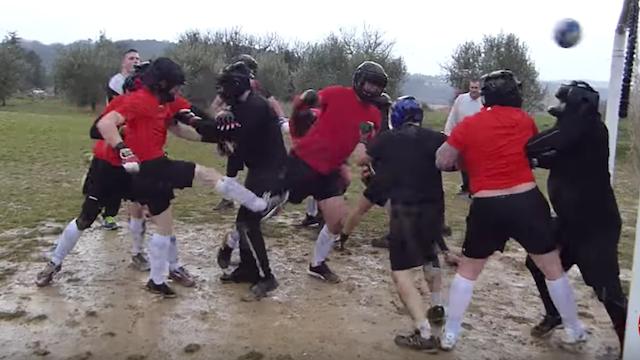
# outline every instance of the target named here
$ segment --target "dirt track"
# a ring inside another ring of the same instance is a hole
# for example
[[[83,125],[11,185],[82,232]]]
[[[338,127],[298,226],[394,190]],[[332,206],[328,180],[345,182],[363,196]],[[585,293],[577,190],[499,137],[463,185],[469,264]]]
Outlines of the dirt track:
[[[174,288],[180,293],[177,299],[163,300],[142,290],[147,276],[128,267],[130,242],[125,229],[108,233],[95,227],[87,232],[67,260],[51,287],[39,289],[34,285],[35,274],[40,270],[42,254],[55,239],[53,235],[28,240],[5,237],[0,260],[5,278],[0,299],[0,359],[246,359],[450,359],[614,359],[617,352],[617,341],[603,308],[579,279],[579,274],[571,273],[577,288],[581,318],[592,331],[591,340],[582,351],[574,354],[558,348],[559,331],[550,340],[533,340],[527,332],[541,317],[541,308],[534,285],[523,265],[524,254],[516,249],[494,257],[477,285],[461,340],[453,352],[430,355],[397,348],[392,341],[394,334],[409,329],[410,323],[392,287],[386,251],[375,249],[361,241],[352,243],[351,254],[333,253],[330,264],[343,279],[340,285],[323,284],[305,274],[314,231],[298,229],[290,224],[298,222],[302,214],[290,211],[273,220],[266,230],[274,271],[281,284],[272,296],[258,303],[244,303],[239,300],[246,290],[246,285],[223,285],[217,279],[221,273],[215,264],[215,254],[221,235],[231,227],[231,218],[221,226],[198,226],[178,224],[177,232],[182,260],[199,279],[196,289]],[[9,255],[29,243],[40,250],[28,252],[22,260]],[[444,273],[447,284],[454,272],[448,267]]]

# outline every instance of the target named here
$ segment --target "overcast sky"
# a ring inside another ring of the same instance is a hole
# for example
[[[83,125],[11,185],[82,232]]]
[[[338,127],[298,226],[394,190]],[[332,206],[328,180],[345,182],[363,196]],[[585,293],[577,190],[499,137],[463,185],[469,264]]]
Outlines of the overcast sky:
[[[539,0],[533,1],[509,0],[440,0],[404,1],[300,0],[296,1],[274,0],[239,0],[123,1],[119,0],[85,1],[58,0],[52,1],[4,1],[0,13],[0,34],[16,30],[20,37],[45,43],[61,42],[68,43],[79,39],[96,38],[101,30],[112,40],[131,39],[151,39],[175,41],[180,33],[190,29],[215,30],[240,26],[244,31],[257,34],[275,32],[287,40],[311,41],[320,39],[341,27],[362,27],[365,23],[372,28],[382,30],[388,39],[395,41],[395,53],[405,58],[409,72],[436,75],[441,73],[440,65],[446,62],[455,47],[464,41],[481,39],[484,34],[496,34],[502,31],[515,33],[529,46],[530,54],[543,80],[574,79],[608,80],[614,30],[622,5],[622,0]],[[552,40],[552,28],[558,20],[568,17],[578,20],[584,29],[581,43],[573,49],[561,49]]]

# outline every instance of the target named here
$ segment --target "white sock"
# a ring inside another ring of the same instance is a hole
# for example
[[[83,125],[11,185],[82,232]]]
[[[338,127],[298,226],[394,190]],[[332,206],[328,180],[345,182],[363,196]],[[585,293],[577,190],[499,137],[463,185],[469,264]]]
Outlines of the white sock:
[[[442,305],[442,299],[441,294],[438,290],[438,292],[431,292],[431,306]]]
[[[255,212],[258,212],[266,209],[267,205],[266,201],[260,197],[259,197],[231,178],[227,177],[224,177],[216,183],[215,190],[226,198],[236,201],[242,205]]]
[[[450,286],[449,293],[449,299],[447,319],[444,331],[452,333],[457,336],[461,328],[463,316],[472,299],[474,285],[475,281],[469,280],[457,274],[456,274]]]
[[[131,217],[129,221],[129,228],[132,238],[132,255],[135,255],[139,253],[143,253],[144,249],[143,242],[144,244],[144,218],[135,218]]]
[[[309,198],[306,203],[306,214],[307,214],[314,217],[317,216],[318,212],[318,205],[316,200],[312,198]]]
[[[237,182],[238,178],[237,176],[233,177],[227,177],[227,178],[236,182]],[[225,200],[232,201],[233,199],[227,196],[223,196],[223,197]]]
[[[577,306],[576,304],[573,290],[565,272],[561,277],[556,280],[545,280],[551,298],[561,316],[564,326],[580,332],[584,328],[577,316]]]
[[[66,227],[63,232],[58,238],[56,242],[56,247],[52,254],[51,261],[52,262],[57,265],[60,265],[69,252],[73,249],[82,233],[82,231],[78,229],[76,219],[73,219]]]
[[[240,236],[239,232],[236,230],[232,231],[234,232],[229,233],[226,239],[226,243],[229,248],[235,249],[239,248]]]
[[[164,236],[154,233],[149,244],[150,279],[158,286],[166,281],[168,270],[168,253],[171,241],[170,236]]]
[[[168,252],[169,270],[172,271],[176,270],[180,267],[178,257],[177,240],[175,235],[170,237],[170,242]]]
[[[418,330],[419,330],[422,338],[429,339],[431,336],[431,330],[429,322],[426,320],[425,320],[418,326]]]
[[[327,258],[333,247],[333,243],[337,238],[339,234],[332,234],[328,229],[327,225],[324,225],[317,238],[315,245],[313,256],[312,266],[317,266],[321,264]]]

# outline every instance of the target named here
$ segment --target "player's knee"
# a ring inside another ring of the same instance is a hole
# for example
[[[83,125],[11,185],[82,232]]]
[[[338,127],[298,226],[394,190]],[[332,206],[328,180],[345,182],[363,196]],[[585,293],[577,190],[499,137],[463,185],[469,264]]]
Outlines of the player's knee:
[[[83,203],[81,211],[79,215],[76,220],[76,224],[79,230],[84,230],[90,227],[97,218],[101,211],[101,207],[97,199],[90,196],[88,196]]]

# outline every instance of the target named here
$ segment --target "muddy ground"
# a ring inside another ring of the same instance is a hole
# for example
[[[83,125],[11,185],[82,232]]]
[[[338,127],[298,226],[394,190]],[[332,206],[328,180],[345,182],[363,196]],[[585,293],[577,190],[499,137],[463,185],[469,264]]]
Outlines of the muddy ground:
[[[266,230],[274,271],[281,285],[271,296],[257,303],[246,303],[239,300],[248,288],[244,285],[222,285],[218,279],[222,272],[215,264],[215,252],[223,233],[231,228],[232,213],[222,225],[177,225],[181,259],[198,279],[198,287],[189,289],[175,285],[179,298],[164,300],[143,290],[147,275],[128,267],[130,242],[125,229],[107,233],[96,226],[87,231],[67,260],[51,287],[40,289],[34,285],[35,276],[42,266],[42,258],[55,239],[56,226],[28,235],[12,232],[3,234],[0,261],[2,291],[0,295],[0,359],[243,359],[247,360],[336,359],[613,359],[617,356],[617,341],[604,309],[582,283],[577,272],[571,272],[578,291],[580,315],[592,332],[590,342],[576,353],[559,348],[560,331],[545,341],[532,339],[528,330],[541,318],[541,308],[534,285],[523,264],[525,254],[516,246],[510,246],[507,254],[494,256],[478,283],[459,344],[453,352],[433,355],[398,348],[393,342],[393,335],[409,330],[411,324],[392,286],[386,250],[373,249],[365,239],[355,238],[348,253],[333,253],[329,263],[344,281],[337,285],[324,284],[305,273],[315,231],[293,226],[303,218],[300,212],[288,211],[271,221]],[[447,267],[444,272],[446,284],[455,272]],[[462,236],[456,231],[453,238]]]

